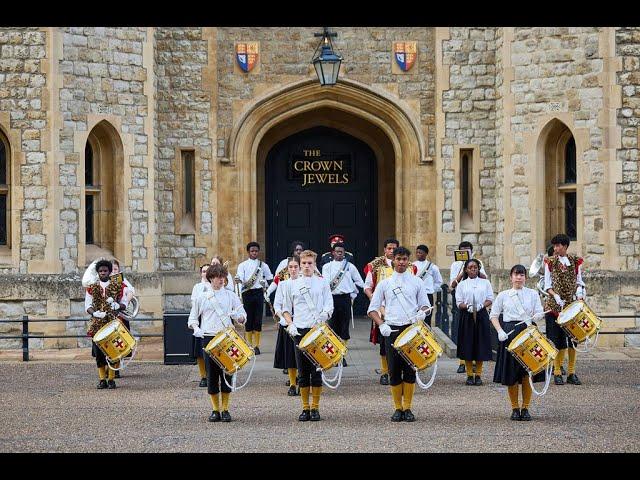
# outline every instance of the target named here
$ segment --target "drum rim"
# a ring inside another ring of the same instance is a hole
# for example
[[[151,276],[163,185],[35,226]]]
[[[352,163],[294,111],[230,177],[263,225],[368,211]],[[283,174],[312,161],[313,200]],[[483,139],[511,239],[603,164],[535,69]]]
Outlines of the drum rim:
[[[574,319],[576,315],[584,310],[583,306],[586,304],[582,301],[578,300],[578,301],[573,302],[560,312],[558,316],[557,323],[562,324],[567,323]],[[569,312],[578,306],[578,309],[573,315],[569,316]],[[568,319],[562,321],[564,315]]]
[[[508,348],[513,350],[521,345],[530,337],[534,337],[534,332],[539,332],[537,328],[533,325],[526,328],[519,333],[512,341],[509,345]],[[520,343],[515,344],[516,340],[520,340]]]
[[[106,324],[98,330],[94,336],[94,341],[100,341],[106,339],[110,335],[118,330],[119,322],[118,320],[113,320]],[[97,337],[102,331],[104,336],[105,337]]]
[[[301,340],[299,346],[301,348],[305,348],[312,344],[313,341],[320,336],[323,332],[320,326],[319,328],[317,328],[313,329],[304,336]]]
[[[393,345],[398,348],[402,347],[408,344],[416,335],[409,337],[404,343],[397,343],[401,340],[404,340],[405,337],[408,337],[408,332],[414,331],[419,332],[423,330],[422,326],[416,323],[416,324],[411,325],[398,335]]]

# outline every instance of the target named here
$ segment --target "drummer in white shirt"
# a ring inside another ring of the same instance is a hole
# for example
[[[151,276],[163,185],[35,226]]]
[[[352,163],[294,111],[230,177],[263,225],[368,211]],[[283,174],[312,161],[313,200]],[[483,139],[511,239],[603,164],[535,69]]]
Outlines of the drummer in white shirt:
[[[313,326],[330,318],[333,312],[333,301],[328,282],[323,278],[314,275],[317,254],[310,250],[305,250],[300,254],[301,270],[302,275],[296,279],[288,282],[288,289],[283,294],[282,314],[286,320],[288,333],[292,336],[296,345],[300,343],[302,337],[308,333]],[[320,421],[319,406],[322,389],[322,375],[300,349],[296,349],[296,359],[298,371],[298,381],[303,409],[298,421]],[[312,396],[312,404],[309,403],[310,388]]]
[[[389,369],[391,390],[395,411],[391,418],[393,422],[406,421],[411,422],[415,421],[415,417],[411,410],[413,394],[415,389],[416,373],[412,366],[407,363],[392,346],[398,335],[413,323],[426,317],[426,311],[431,307],[424,283],[409,271],[407,270],[410,253],[407,248],[399,246],[393,250],[394,272],[391,277],[381,281],[376,287],[367,313],[379,328],[386,344],[386,353]],[[383,322],[378,310],[384,303],[385,307],[385,318]]]
[[[358,296],[358,291],[357,287],[364,288],[364,282],[356,267],[345,258],[345,245],[342,243],[335,243],[331,249],[333,257],[332,261],[324,264],[322,268],[322,276],[329,282],[334,304],[334,308],[332,316],[327,323],[346,344],[350,338],[349,327],[349,323],[352,316],[352,301]],[[343,366],[347,366],[345,359],[343,357]]]
[[[222,264],[214,264],[207,269],[206,278],[211,284],[211,288],[199,294],[194,301],[188,320],[189,327],[193,328],[195,336],[201,338],[203,345],[207,345],[215,335],[233,325],[232,320],[242,323],[246,322],[246,313],[237,295],[223,287],[228,272]],[[232,377],[223,373],[223,370],[207,355],[207,384],[213,411],[209,418],[209,422],[231,422],[231,417],[228,410],[231,388]],[[221,391],[221,404],[218,395]],[[200,326],[197,325],[200,318]]]
[[[195,332],[194,330],[193,339],[193,354],[196,359],[201,381],[200,379],[199,387],[207,387],[206,369],[203,349],[205,345],[202,344],[202,339],[195,336]],[[192,287],[191,300],[191,308],[193,308],[195,302],[199,295],[211,289],[211,283],[206,278],[207,271],[210,265],[208,264],[203,264],[200,268],[201,281]],[[198,326],[200,326],[200,319],[198,319]],[[193,328],[190,325],[189,328]]]
[[[491,321],[498,333],[498,338],[500,342],[498,349],[493,382],[508,386],[508,393],[512,409],[511,420],[517,420],[530,421],[531,417],[528,410],[532,394],[532,390],[528,380],[528,373],[507,349],[512,340],[521,332],[535,321],[543,319],[545,314],[537,291],[524,286],[526,280],[527,270],[523,265],[514,265],[510,273],[511,289],[500,292],[493,303],[491,314]],[[533,377],[533,382],[540,382],[545,380],[543,371]],[[518,384],[522,384],[522,406],[518,402]],[[503,320],[501,325],[498,317],[503,314]]]
[[[251,346],[253,346],[257,356],[261,353],[259,348],[261,335],[263,314],[264,298],[264,293],[263,288],[267,289],[267,282],[272,280],[273,276],[267,264],[258,259],[258,255],[260,251],[260,245],[256,242],[249,242],[246,247],[249,258],[238,265],[236,277],[236,281],[242,284],[242,302],[247,314],[246,333],[246,337]]]
[[[443,281],[439,267],[427,259],[429,251],[428,246],[420,244],[416,248],[416,260],[412,263],[416,269],[416,275],[424,281],[428,297],[431,305],[434,305],[434,296],[441,288]],[[432,327],[432,320],[433,310],[430,310],[424,321]]]

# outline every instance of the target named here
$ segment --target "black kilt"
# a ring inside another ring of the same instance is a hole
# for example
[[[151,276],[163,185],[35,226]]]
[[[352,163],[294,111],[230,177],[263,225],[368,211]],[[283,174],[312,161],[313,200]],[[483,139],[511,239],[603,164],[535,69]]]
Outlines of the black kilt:
[[[510,386],[527,381],[528,373],[521,365],[512,354],[507,351],[507,347],[514,338],[528,326],[524,323],[516,326],[517,322],[501,322],[501,326],[506,333],[515,328],[506,341],[500,342],[498,346],[496,363],[494,373],[493,382],[505,385]],[[542,371],[532,377],[533,382],[545,382],[545,372]]]
[[[570,338],[562,328],[556,322],[556,317],[551,313],[545,313],[546,332],[546,336],[554,345],[558,349],[575,348]]]
[[[204,344],[204,339],[198,337],[192,336],[193,342],[193,354],[194,358],[205,358],[204,348],[207,344]]]
[[[490,323],[488,311],[484,308],[476,313],[476,321],[473,320],[473,315],[465,310],[460,310],[457,349],[457,358],[464,360],[471,360],[484,361],[492,359]]]
[[[293,340],[286,330],[286,327],[279,325],[274,357],[274,368],[281,369],[297,368],[295,350],[295,344]]]

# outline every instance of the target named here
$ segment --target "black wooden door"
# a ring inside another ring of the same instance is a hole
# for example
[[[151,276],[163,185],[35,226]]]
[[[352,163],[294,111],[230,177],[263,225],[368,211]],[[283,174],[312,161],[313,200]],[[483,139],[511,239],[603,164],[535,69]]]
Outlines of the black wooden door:
[[[347,250],[353,253],[355,265],[361,273],[365,264],[376,254],[377,236],[377,220],[375,188],[376,182],[376,160],[373,152],[367,144],[351,136],[337,130],[325,127],[316,127],[298,133],[281,141],[273,147],[267,156],[265,177],[266,209],[266,261],[274,270],[279,261],[289,254],[290,242],[300,240],[320,255],[329,250],[328,235],[339,233],[345,235]],[[360,296],[356,302],[356,314],[365,314],[366,302]]]

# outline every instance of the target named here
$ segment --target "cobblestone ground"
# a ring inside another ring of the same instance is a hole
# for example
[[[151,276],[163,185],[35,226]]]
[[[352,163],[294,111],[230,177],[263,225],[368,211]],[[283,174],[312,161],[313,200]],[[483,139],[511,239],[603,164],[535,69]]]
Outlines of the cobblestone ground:
[[[365,341],[366,321],[357,324],[341,386],[335,391],[324,388],[320,409],[323,421],[302,423],[296,421],[301,409],[299,397],[286,397],[285,375],[272,367],[274,335],[271,326],[265,330],[262,351],[248,387],[232,395],[230,410],[234,421],[230,423],[207,423],[211,408],[205,389],[197,387],[198,375],[196,366],[166,366],[156,361],[136,361],[124,372],[116,390],[96,390],[97,376],[94,364],[87,360],[17,362],[4,360],[0,365],[0,403],[3,407],[0,429],[0,452],[91,452],[110,444],[110,449],[128,452],[389,452],[404,451],[427,452],[493,452],[516,451],[553,452],[640,452],[640,380],[640,363],[636,360],[605,360],[592,355],[579,358],[578,370],[584,385],[551,386],[545,396],[533,399],[531,407],[532,422],[509,421],[510,409],[505,388],[491,383],[494,363],[488,362],[484,374],[485,386],[464,386],[465,375],[455,373],[457,362],[451,359],[440,360],[435,385],[427,391],[417,389],[412,410],[417,418],[415,423],[393,423],[388,419],[393,411],[389,388],[379,385],[377,352]]]

